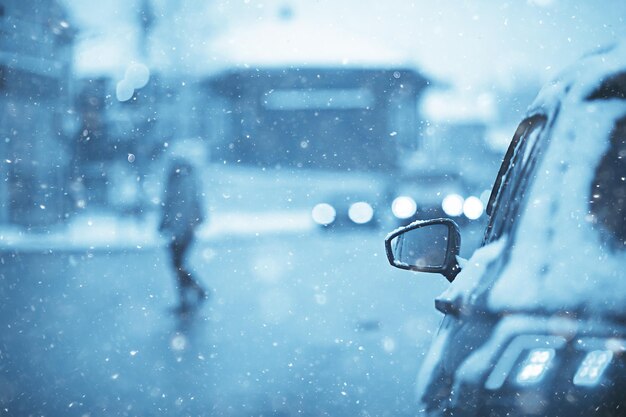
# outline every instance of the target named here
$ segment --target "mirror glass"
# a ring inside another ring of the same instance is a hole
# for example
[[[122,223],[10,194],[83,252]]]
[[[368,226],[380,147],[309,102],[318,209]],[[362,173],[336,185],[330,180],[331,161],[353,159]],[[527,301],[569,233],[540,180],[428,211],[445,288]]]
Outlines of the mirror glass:
[[[449,229],[447,225],[443,224],[433,224],[425,227],[408,230],[392,239],[391,246],[394,262],[419,268],[444,268],[449,236]]]

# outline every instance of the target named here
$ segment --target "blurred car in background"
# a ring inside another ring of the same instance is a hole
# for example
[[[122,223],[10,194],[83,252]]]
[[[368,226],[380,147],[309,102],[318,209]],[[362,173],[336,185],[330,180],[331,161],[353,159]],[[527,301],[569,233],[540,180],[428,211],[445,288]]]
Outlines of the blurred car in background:
[[[626,43],[600,53],[589,55],[542,90],[517,129],[499,171],[486,209],[489,219],[482,246],[467,261],[459,258],[460,237],[457,225],[449,219],[419,221],[391,233],[384,242],[391,265],[408,270],[442,273],[452,284],[434,303],[445,316],[419,374],[417,390],[424,408],[430,416],[625,416],[626,410],[626,328],[625,324],[626,284],[623,279],[626,262],[626,60]]]
[[[419,220],[442,217],[452,218],[461,226],[471,226],[484,225],[485,218],[484,211],[488,198],[492,180],[502,159],[502,153],[489,147],[486,139],[488,127],[486,122],[477,120],[447,120],[437,123],[430,123],[421,133],[421,141],[417,149],[405,159],[401,175],[397,176],[393,188],[391,207],[396,225],[401,226]]]
[[[350,228],[361,227],[374,228],[379,226],[382,214],[386,212],[386,200],[380,195],[375,195],[361,194],[352,192],[352,193],[329,194],[325,202],[319,203],[314,206],[311,213],[313,221],[318,225],[328,229],[339,228]]]
[[[404,179],[396,191],[398,195],[392,202],[392,212],[401,224],[408,224],[416,220],[424,220],[433,218],[446,217],[452,218],[461,225],[480,219],[483,215],[486,202],[484,190],[468,184],[451,171],[450,175],[431,177],[424,175]]]
[[[230,189],[238,189],[240,198],[220,201],[213,204],[217,210],[282,211],[307,210],[315,224],[324,229],[341,230],[377,227],[390,213],[389,188],[402,168],[402,159],[418,142],[417,133],[420,120],[417,101],[429,82],[414,69],[388,67],[382,65],[369,67],[339,65],[301,68],[285,65],[228,68],[205,81],[206,98],[211,97],[207,118],[216,121],[206,133],[217,145],[211,156],[221,169],[213,186],[227,195]]]

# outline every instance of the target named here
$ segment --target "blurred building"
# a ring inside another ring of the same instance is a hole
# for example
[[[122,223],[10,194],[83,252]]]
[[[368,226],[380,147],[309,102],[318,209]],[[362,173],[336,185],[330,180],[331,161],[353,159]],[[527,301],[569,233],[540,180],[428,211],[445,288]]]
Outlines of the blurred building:
[[[105,76],[77,80],[78,90],[76,109],[80,122],[80,128],[73,139],[71,187],[72,200],[77,210],[85,209],[108,210],[121,214],[140,215],[151,208],[151,201],[160,193],[158,164],[162,164],[162,153],[176,141],[196,136],[199,132],[194,95],[198,91],[188,82],[164,77],[158,74],[150,74],[146,84],[122,97],[118,94],[121,81]]]
[[[77,127],[72,109],[72,84],[70,80],[70,71],[74,31],[61,4],[55,0],[41,0],[25,2],[21,0],[0,0],[0,90],[0,154],[2,158],[0,164],[0,223],[13,223],[36,228],[57,222],[66,216],[68,202],[66,185],[69,169],[69,139]]]
[[[346,66],[322,67],[258,67],[252,68],[233,68],[206,81],[212,92],[226,99],[225,111],[221,114],[223,121],[218,121],[219,115],[213,115],[212,120],[224,128],[222,138],[214,138],[216,160],[272,168],[276,166],[342,171],[392,171],[397,168],[405,152],[413,150],[417,145],[416,135],[418,123],[417,100],[429,82],[418,71],[405,68],[350,67]]]

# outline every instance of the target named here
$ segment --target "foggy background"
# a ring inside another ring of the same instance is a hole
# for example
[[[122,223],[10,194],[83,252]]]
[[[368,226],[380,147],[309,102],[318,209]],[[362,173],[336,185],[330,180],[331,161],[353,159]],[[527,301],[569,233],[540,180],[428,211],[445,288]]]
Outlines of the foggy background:
[[[525,111],[542,85],[582,55],[625,38],[626,6],[623,1],[539,0],[521,2],[453,1],[231,1],[115,0],[105,1],[0,0],[0,177],[0,415],[146,415],[335,415],[418,416],[413,381],[441,317],[432,300],[447,287],[444,277],[391,269],[382,246],[386,233],[413,220],[444,216],[454,218],[461,227],[464,258],[480,245],[486,219],[484,208],[503,153]],[[187,261],[211,292],[211,299],[191,314],[176,314],[176,289],[165,239],[158,232],[168,165],[179,156],[192,160],[202,185],[198,191],[207,218],[198,231]]]

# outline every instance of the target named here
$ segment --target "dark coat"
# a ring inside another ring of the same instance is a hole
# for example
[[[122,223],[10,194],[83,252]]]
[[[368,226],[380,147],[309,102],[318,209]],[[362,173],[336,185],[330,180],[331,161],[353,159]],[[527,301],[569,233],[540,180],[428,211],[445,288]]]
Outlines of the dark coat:
[[[199,224],[205,219],[201,201],[201,189],[198,178],[196,176],[192,165],[185,161],[174,161],[171,166],[169,171],[162,204],[163,209],[162,214],[162,218],[159,229],[167,238],[179,238],[188,234],[192,234]]]

